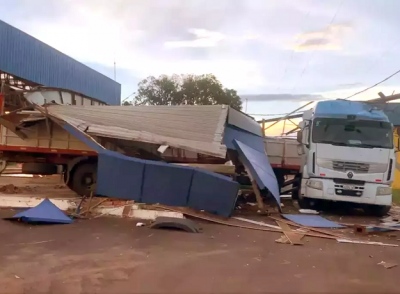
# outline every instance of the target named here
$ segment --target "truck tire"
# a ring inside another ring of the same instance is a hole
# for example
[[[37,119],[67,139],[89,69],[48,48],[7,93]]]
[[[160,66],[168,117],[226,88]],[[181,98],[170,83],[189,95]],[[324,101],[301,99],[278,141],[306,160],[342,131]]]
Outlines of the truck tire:
[[[301,209],[310,209],[311,207],[310,199],[300,196],[299,195],[297,202],[298,200],[298,204]]]
[[[25,174],[33,174],[48,175],[57,174],[57,165],[45,163],[24,163],[22,166],[22,173]]]
[[[90,187],[92,187],[96,184],[97,178],[97,165],[94,163],[84,163],[77,166],[73,171],[71,182],[72,190],[76,192],[78,195],[85,196],[89,196],[91,191]]]
[[[387,215],[391,208],[391,206],[379,205],[370,205],[366,207],[365,212],[368,214],[381,217]]]
[[[301,174],[296,174],[295,179],[298,179],[298,182],[293,183],[292,188],[298,188],[297,190],[292,192],[292,199],[297,200],[299,199],[301,184]]]

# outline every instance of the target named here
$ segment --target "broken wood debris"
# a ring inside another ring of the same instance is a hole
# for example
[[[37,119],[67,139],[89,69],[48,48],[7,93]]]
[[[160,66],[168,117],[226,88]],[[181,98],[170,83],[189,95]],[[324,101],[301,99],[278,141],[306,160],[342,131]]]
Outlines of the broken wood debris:
[[[284,223],[285,222],[276,221],[279,226],[282,230],[284,234],[290,243],[290,244],[295,245],[301,245],[305,244],[300,240],[304,237],[304,234],[299,234],[299,232],[296,232],[291,229],[288,224]]]

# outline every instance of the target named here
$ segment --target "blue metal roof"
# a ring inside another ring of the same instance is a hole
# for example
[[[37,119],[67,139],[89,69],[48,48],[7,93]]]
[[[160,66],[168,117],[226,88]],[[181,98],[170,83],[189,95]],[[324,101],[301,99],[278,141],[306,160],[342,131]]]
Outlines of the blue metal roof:
[[[317,117],[342,118],[346,118],[350,115],[355,115],[357,119],[386,121],[389,122],[388,118],[383,111],[376,109],[373,105],[360,102],[351,101],[343,100],[332,100],[330,101],[322,101],[318,102],[316,107],[314,111],[314,116]]]
[[[40,41],[0,20],[0,70],[17,77],[45,86],[67,89],[84,94],[89,97],[98,99],[111,105],[119,105],[121,98],[121,85],[109,78],[88,67]]]

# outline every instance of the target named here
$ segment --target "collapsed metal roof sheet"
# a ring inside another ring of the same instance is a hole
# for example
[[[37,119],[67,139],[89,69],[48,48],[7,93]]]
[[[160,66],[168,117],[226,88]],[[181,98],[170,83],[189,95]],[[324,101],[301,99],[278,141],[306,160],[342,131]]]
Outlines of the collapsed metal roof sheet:
[[[229,107],[224,105],[200,106],[187,105],[177,106],[92,106],[49,105],[46,110],[50,116],[57,118],[87,134],[93,136],[114,138],[124,140],[138,141],[169,146],[188,150],[218,157],[225,158],[226,154],[226,146],[222,145],[222,140]]]

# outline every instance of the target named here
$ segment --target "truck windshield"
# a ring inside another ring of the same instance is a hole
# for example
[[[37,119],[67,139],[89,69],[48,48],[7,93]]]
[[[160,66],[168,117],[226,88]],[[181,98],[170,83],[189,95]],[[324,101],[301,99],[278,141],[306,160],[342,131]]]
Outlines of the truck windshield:
[[[392,133],[392,125],[387,122],[359,120],[335,119],[331,118],[318,118],[313,121],[312,138],[313,143],[323,143],[344,146],[351,146],[365,148],[386,148],[390,149],[393,148]]]

